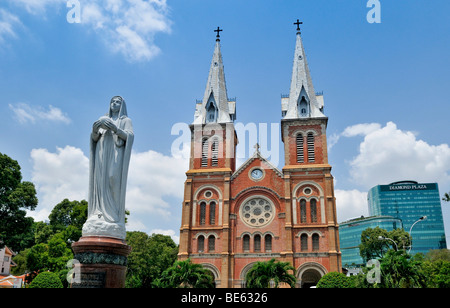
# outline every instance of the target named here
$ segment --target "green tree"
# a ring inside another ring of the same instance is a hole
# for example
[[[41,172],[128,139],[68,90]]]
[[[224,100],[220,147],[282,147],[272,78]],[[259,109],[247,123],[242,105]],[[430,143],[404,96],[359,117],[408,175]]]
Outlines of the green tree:
[[[82,227],[86,220],[87,219],[88,205],[87,201],[84,200],[80,201],[69,201],[68,199],[64,199],[53,208],[49,216],[49,224],[53,231],[55,233],[63,231],[65,232],[66,239],[71,243],[72,242],[78,241],[82,234]]]
[[[35,277],[31,283],[30,282],[29,288],[63,288],[63,285],[57,274],[50,272],[42,272]]]
[[[449,193],[445,193],[443,198],[442,199],[443,201],[450,202],[450,194]]]
[[[361,233],[361,243],[359,246],[361,256],[365,263],[372,259],[377,259],[382,258],[385,253],[391,248],[395,250],[404,248],[409,247],[410,243],[410,237],[408,233],[402,229],[395,229],[388,232],[388,231],[377,226],[378,227],[372,228],[368,228]]]
[[[277,288],[281,283],[285,283],[294,289],[296,281],[296,277],[288,272],[295,270],[294,269],[289,262],[280,262],[272,259],[269,261],[264,262],[260,261],[254,264],[253,266],[248,272],[246,276],[246,286],[249,288],[268,288],[273,287]]]
[[[351,278],[346,276],[342,273],[334,272],[330,272],[322,276],[322,277],[319,281],[316,286],[318,288],[350,288],[354,287],[353,283]]]
[[[0,153],[0,244],[0,248],[6,245],[16,252],[30,246],[31,235],[31,228],[33,223],[33,219],[26,216],[26,210],[34,210],[38,202],[36,195],[36,191],[33,183],[24,181],[22,183],[22,176],[19,163],[4,154]]]
[[[214,280],[211,272],[205,269],[199,264],[192,263],[190,259],[183,261],[176,261],[173,266],[172,266],[163,272],[160,279],[155,280],[154,285],[160,288],[214,288]]]
[[[148,288],[152,287],[153,281],[161,276],[162,272],[174,264],[177,258],[178,247],[171,238],[172,237],[159,234],[153,234],[150,236],[143,232],[127,232],[126,242],[133,248],[128,258],[128,265],[126,281],[126,287],[133,288]]]
[[[381,282],[380,287],[389,288],[418,288],[425,287],[425,278],[421,266],[421,261],[416,259],[404,250],[395,251],[393,250],[389,250],[380,261],[381,277]]]

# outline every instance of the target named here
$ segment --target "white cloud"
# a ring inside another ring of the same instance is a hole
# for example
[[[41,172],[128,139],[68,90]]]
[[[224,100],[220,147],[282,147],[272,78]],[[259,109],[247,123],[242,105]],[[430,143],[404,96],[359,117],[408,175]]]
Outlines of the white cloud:
[[[149,232],[150,236],[152,234],[160,234],[170,236],[175,243],[178,244],[179,244],[179,232],[170,229],[168,230],[158,229],[154,229]]]
[[[16,104],[9,104],[9,107],[13,112],[18,121],[22,124],[29,123],[33,124],[40,121],[44,121],[61,122],[70,123],[71,119],[58,108],[49,105],[48,110],[45,109],[40,106],[31,106],[27,104],[23,103],[18,103]]]
[[[388,122],[385,127],[381,127],[366,132],[363,142],[360,145],[358,154],[350,163],[350,175],[354,181],[367,188],[380,184],[386,184],[394,181],[403,180],[415,180],[421,182],[438,182],[450,184],[450,149],[448,144],[442,144],[437,146],[429,144],[422,140],[417,140],[413,132],[399,130],[394,122]]]
[[[23,26],[19,18],[11,13],[5,10],[0,8],[0,43],[4,43],[7,37],[9,37],[16,38],[17,36],[15,29],[15,28]]]
[[[350,190],[344,190],[336,189],[335,191],[337,216],[339,222],[342,222],[352,218],[368,215],[367,192],[362,192],[356,189]]]
[[[30,216],[35,217],[36,221],[46,219],[54,206],[66,198],[70,200],[87,200],[88,182],[88,168],[89,162],[87,158],[80,149],[68,145],[64,148],[57,148],[56,153],[52,153],[45,149],[33,149],[31,152],[31,158],[33,163],[32,176],[32,181],[36,186],[39,201],[39,205],[36,212],[30,212]]]
[[[159,47],[155,45],[154,40],[155,33],[170,33],[171,29],[171,22],[168,16],[169,8],[165,0],[96,0],[82,6],[81,23],[91,28],[110,46],[112,51],[120,53],[128,60],[132,62],[147,61],[160,53]]]

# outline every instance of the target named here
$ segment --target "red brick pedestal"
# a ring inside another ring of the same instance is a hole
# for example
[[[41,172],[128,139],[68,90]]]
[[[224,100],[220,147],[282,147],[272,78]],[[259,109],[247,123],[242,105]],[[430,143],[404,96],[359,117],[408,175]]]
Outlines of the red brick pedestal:
[[[87,236],[82,238],[77,242],[72,244],[72,248],[76,262],[74,262],[74,276],[72,279],[71,288],[123,288],[125,285],[125,278],[127,266],[127,257],[131,251],[131,247],[126,245],[125,241],[116,238],[97,236]]]

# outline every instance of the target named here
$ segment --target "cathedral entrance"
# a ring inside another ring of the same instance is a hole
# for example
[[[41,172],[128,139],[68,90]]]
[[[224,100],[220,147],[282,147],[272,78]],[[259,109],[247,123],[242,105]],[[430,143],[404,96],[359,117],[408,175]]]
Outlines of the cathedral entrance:
[[[327,270],[320,264],[315,262],[309,262],[302,265],[298,268],[296,278],[297,276],[297,287],[304,288],[310,288],[316,285],[323,275],[327,274]]]
[[[321,275],[317,270],[313,269],[308,269],[302,274],[301,279],[301,288],[310,288],[313,286],[317,285],[318,282],[322,276]]]

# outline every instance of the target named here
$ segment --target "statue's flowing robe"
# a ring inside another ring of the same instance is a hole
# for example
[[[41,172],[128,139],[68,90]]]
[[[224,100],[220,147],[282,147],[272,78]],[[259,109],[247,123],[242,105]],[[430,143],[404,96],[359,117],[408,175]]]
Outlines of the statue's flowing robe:
[[[90,148],[89,183],[88,219],[83,227],[83,236],[87,236],[91,235],[117,237],[124,239],[126,235],[125,226],[125,205],[126,189],[128,170],[134,136],[131,120],[125,115],[121,115],[117,120],[113,121],[119,129],[122,136],[127,136],[123,139],[111,131],[106,129],[100,128],[98,134],[92,133],[91,137]],[[125,112],[121,111],[119,114],[126,113],[126,107],[122,106]]]

